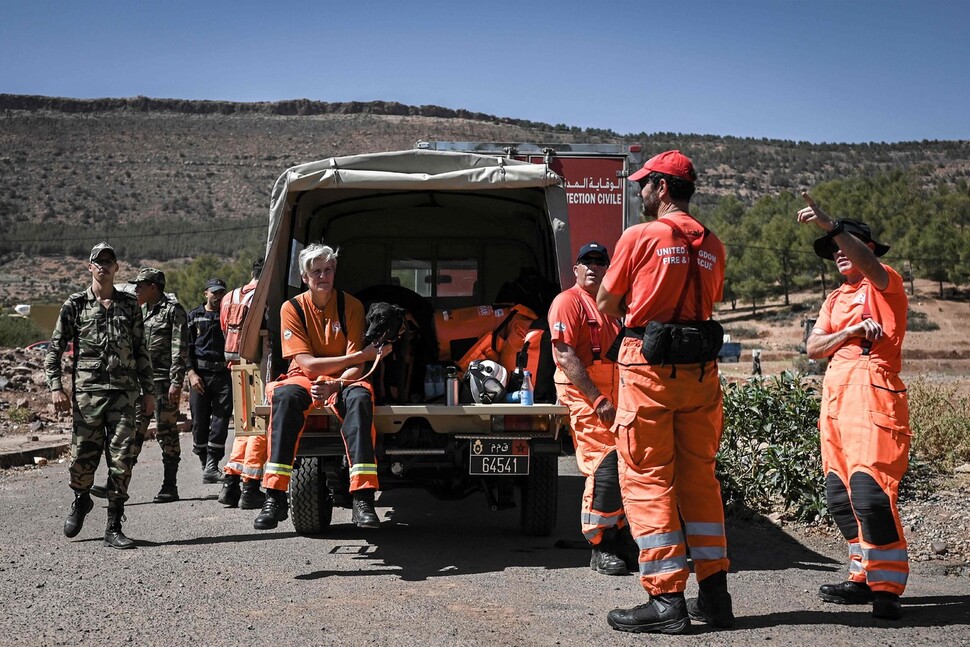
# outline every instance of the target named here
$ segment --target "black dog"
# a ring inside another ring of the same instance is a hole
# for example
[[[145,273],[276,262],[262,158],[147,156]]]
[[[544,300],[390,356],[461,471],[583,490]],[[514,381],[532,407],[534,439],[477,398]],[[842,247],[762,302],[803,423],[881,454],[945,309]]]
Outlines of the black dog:
[[[375,302],[370,305],[366,317],[367,327],[364,336],[365,343],[378,346],[395,343],[406,330],[405,321],[406,311],[399,306],[383,302]]]

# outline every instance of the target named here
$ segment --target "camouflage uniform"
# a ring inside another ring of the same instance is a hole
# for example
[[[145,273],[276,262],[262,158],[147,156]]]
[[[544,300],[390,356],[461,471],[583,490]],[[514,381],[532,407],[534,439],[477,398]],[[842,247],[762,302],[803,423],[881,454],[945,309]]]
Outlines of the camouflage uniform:
[[[105,455],[113,488],[108,492],[109,508],[120,509],[128,498],[135,433],[135,404],[142,394],[151,394],[153,389],[151,364],[144,333],[142,314],[135,297],[115,289],[110,308],[103,307],[90,289],[72,294],[62,307],[45,360],[46,380],[51,391],[62,390],[61,357],[70,341],[74,341],[73,376],[73,430],[70,463],[70,487],[79,493],[87,493],[91,488],[101,455]]]
[[[178,302],[162,293],[160,300],[151,309],[146,303],[141,307],[147,344],[152,364],[156,402],[155,416],[156,422],[156,439],[161,447],[163,464],[178,464],[180,460],[180,444],[177,426],[178,405],[169,401],[168,392],[171,385],[182,386],[185,376],[188,353],[187,318],[185,310]],[[133,444],[133,458],[138,459],[151,420],[143,414],[140,401],[136,408],[136,434]]]

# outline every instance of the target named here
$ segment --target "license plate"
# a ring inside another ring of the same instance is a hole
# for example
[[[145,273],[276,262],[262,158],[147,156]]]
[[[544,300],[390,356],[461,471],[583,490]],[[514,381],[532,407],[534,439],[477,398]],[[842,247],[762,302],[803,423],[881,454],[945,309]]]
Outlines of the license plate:
[[[528,441],[517,440],[477,439],[470,442],[469,453],[469,475],[481,476],[529,475],[529,467],[530,447]]]

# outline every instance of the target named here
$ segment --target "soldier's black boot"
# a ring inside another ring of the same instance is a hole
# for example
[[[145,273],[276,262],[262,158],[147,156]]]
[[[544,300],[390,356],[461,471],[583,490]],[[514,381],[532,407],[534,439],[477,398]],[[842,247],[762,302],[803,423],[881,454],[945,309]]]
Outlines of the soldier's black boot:
[[[716,628],[727,628],[733,626],[735,621],[732,604],[732,599],[727,588],[726,571],[720,571],[699,582],[699,594],[697,598],[687,599],[687,609],[691,619],[704,622]]]
[[[179,501],[179,496],[177,488],[177,477],[178,463],[166,463],[162,466],[164,470],[163,483],[160,490],[153,500],[154,503],[161,503]]]
[[[352,522],[361,528],[377,528],[381,525],[374,507],[374,489],[365,489],[353,492],[352,515]]]
[[[683,592],[652,596],[648,603],[629,609],[615,609],[608,613],[608,622],[615,630],[638,633],[684,634],[690,629],[690,620]]]
[[[218,465],[219,459],[209,456],[205,464],[202,475],[204,484],[214,484],[223,482],[223,475]]]
[[[254,521],[254,529],[261,530],[273,529],[277,527],[278,523],[288,518],[288,508],[287,495],[286,491],[267,488],[265,501],[260,513]]]
[[[107,514],[107,523],[104,541],[104,546],[120,549],[130,549],[135,548],[135,542],[123,534],[122,529],[122,523],[125,519],[122,506],[117,508],[109,508]]]
[[[240,509],[258,509],[262,507],[266,500],[266,496],[260,489],[260,481],[255,479],[244,479],[242,484],[241,495],[238,501]]]
[[[79,492],[75,491],[75,498],[72,504],[70,512],[65,521],[63,530],[66,537],[73,538],[81,531],[85,517],[93,508],[93,502],[87,492]]]
[[[599,544],[593,545],[590,563],[590,569],[600,574],[611,575],[624,575],[628,573],[628,569],[626,563],[617,554],[616,543],[615,539],[607,538],[604,532],[604,537]]]
[[[218,502],[229,507],[236,507],[239,502],[241,493],[240,488],[240,476],[233,474],[225,474],[223,482],[223,487],[218,497]]]

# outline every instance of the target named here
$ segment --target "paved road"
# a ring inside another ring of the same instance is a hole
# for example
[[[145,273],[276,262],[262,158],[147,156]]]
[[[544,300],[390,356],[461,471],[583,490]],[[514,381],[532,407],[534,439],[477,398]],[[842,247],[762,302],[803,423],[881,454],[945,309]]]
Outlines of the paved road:
[[[653,638],[612,632],[604,618],[609,609],[647,601],[635,577],[604,577],[588,570],[588,551],[569,547],[579,538],[577,504],[583,488],[571,458],[561,458],[561,501],[558,531],[550,538],[521,538],[517,530],[517,511],[490,512],[480,495],[461,502],[439,502],[420,491],[392,491],[378,499],[383,528],[368,532],[349,525],[349,511],[337,509],[330,533],[324,537],[298,537],[287,520],[277,531],[253,531],[254,511],[226,510],[215,501],[219,486],[203,485],[187,434],[183,436],[182,502],[160,505],[149,503],[162,479],[158,445],[147,445],[134,477],[125,531],[139,542],[138,550],[116,551],[103,547],[104,505],[97,506],[75,540],[64,539],[60,529],[70,501],[65,464],[0,473],[0,644],[274,645],[296,643],[334,645],[639,645],[657,641],[675,645],[843,645],[970,645],[970,577],[946,577],[931,565],[917,564],[906,599],[906,618],[900,623],[873,620],[865,608],[824,605],[814,595],[820,584],[841,578],[841,547],[826,539],[796,539],[768,523],[730,522],[731,583],[739,622],[734,630],[717,632],[695,623],[692,636]]]

